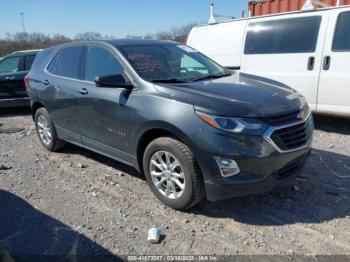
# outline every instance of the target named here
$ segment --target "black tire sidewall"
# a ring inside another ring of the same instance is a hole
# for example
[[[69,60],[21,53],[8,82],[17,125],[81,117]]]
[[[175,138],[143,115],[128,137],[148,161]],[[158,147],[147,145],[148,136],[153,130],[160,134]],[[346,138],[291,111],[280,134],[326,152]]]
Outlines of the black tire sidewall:
[[[186,209],[191,206],[194,198],[193,181],[192,176],[193,168],[191,167],[192,163],[188,159],[186,156],[177,145],[166,139],[156,139],[147,147],[144,154],[143,163],[143,168],[145,176],[150,187],[152,191],[161,202],[166,205],[175,209]],[[185,190],[183,194],[180,198],[172,200],[162,195],[155,186],[153,182],[150,174],[150,170],[149,166],[151,158],[156,151],[166,151],[170,153],[176,157],[180,163],[182,167],[184,173],[185,179]]]
[[[49,114],[45,108],[40,108],[36,111],[35,116],[35,124],[37,132],[38,137],[42,145],[48,150],[53,151],[55,146],[55,143],[57,143],[57,137],[54,126]],[[49,125],[51,130],[52,138],[50,144],[48,145],[43,142],[40,136],[38,129],[38,119],[41,115],[45,117]]]

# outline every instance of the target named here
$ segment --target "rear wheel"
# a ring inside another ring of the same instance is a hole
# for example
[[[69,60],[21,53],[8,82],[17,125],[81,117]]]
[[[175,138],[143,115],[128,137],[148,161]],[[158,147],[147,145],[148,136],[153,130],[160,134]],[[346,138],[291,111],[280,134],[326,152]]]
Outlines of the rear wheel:
[[[160,201],[171,208],[183,210],[188,209],[202,200],[204,195],[204,188],[202,178],[198,166],[190,149],[183,143],[175,139],[168,137],[161,137],[151,142],[145,150],[143,162],[143,166],[146,178],[153,192]]]
[[[62,148],[65,144],[65,142],[59,139],[58,138],[52,121],[46,109],[42,107],[37,110],[35,114],[35,123],[39,139],[43,146],[50,151],[57,151]]]

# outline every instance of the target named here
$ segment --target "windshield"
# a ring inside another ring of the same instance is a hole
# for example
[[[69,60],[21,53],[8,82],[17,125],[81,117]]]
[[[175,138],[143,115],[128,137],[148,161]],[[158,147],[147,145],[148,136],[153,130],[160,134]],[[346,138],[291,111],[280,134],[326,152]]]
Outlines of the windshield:
[[[151,82],[171,82],[175,83],[180,82],[189,82],[201,80],[208,78],[216,78],[226,76],[225,69],[221,67],[203,55],[191,48],[183,45],[177,45],[171,44],[167,45],[162,44],[146,45],[124,46],[118,48],[137,73],[144,79]]]

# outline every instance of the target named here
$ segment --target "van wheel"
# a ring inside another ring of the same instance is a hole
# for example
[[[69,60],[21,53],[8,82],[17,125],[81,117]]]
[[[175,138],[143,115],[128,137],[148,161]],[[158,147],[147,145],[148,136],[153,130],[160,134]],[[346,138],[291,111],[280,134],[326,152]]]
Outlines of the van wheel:
[[[145,151],[143,159],[143,168],[147,181],[156,197],[163,203],[168,206],[175,209],[184,210],[188,209],[200,202],[203,198],[204,194],[204,187],[202,177],[200,173],[199,168],[194,158],[193,154],[187,146],[179,141],[169,137],[162,137],[154,140],[148,145]]]
[[[65,146],[65,142],[59,139],[58,138],[52,121],[46,109],[42,107],[37,110],[35,114],[35,122],[36,128],[38,135],[40,141],[45,148],[50,151],[57,151]]]

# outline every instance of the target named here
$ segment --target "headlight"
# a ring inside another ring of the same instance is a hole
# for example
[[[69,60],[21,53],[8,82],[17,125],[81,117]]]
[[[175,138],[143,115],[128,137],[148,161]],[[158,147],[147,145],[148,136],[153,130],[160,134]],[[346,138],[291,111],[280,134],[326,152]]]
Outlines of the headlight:
[[[257,119],[239,118],[225,117],[210,115],[196,110],[196,114],[204,121],[211,126],[218,129],[229,132],[236,133],[252,134],[257,135],[261,134],[266,130],[266,125],[262,122]]]

